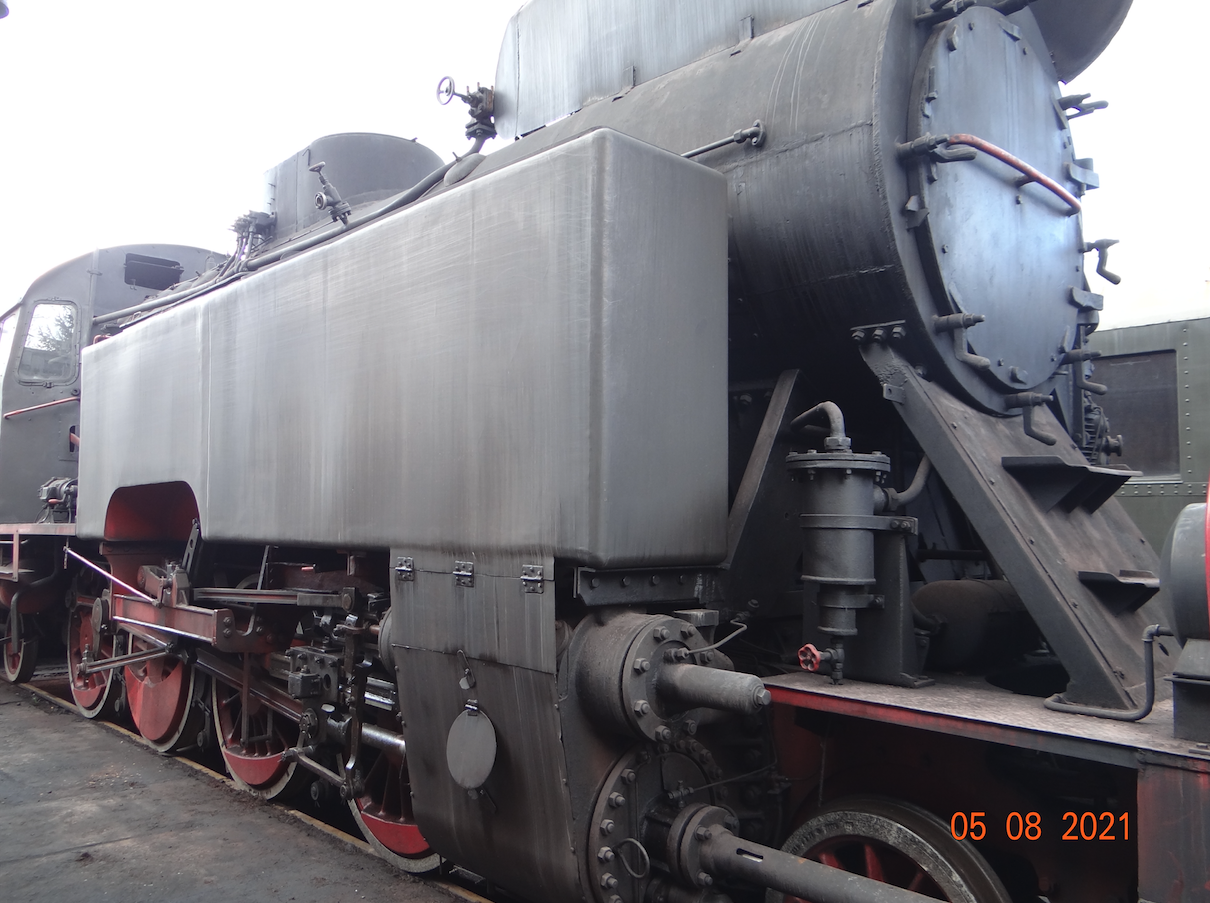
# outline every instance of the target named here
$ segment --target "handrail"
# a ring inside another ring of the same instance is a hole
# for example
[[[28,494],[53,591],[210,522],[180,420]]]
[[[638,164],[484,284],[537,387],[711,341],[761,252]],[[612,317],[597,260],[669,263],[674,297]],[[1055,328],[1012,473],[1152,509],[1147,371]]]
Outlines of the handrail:
[[[945,144],[950,145],[964,145],[980,150],[1019,171],[1031,182],[1035,182],[1049,190],[1070,206],[1069,216],[1080,213],[1082,209],[1081,203],[1068,191],[1052,179],[1010,153],[987,141],[976,136],[964,133],[948,135]]]
[[[47,408],[72,402],[79,402],[79,396],[68,397],[45,403],[8,412],[3,415],[3,419],[8,419],[15,416]]]

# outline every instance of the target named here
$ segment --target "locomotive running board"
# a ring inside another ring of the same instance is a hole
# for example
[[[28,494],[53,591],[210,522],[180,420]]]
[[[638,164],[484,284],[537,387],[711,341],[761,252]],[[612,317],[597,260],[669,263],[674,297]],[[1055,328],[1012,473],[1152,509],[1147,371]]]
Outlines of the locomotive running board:
[[[1060,439],[1050,449],[1024,434],[1019,418],[984,414],[959,401],[945,389],[920,377],[912,366],[887,347],[873,343],[862,348],[864,360],[883,385],[884,392],[1015,589],[1071,679],[1064,696],[1068,701],[1101,707],[1133,708],[1142,697],[1144,679],[1140,639],[1147,624],[1171,624],[1170,608],[1163,596],[1140,605],[1113,604],[1088,575],[1102,575],[1127,585],[1139,575],[1159,572],[1158,557],[1115,498],[1098,505],[1048,505],[1019,474],[1021,459],[1045,454],[1075,470],[1088,469],[1087,462],[1046,407],[1034,411],[1035,425]],[[1157,655],[1157,679],[1171,671],[1171,660]]]

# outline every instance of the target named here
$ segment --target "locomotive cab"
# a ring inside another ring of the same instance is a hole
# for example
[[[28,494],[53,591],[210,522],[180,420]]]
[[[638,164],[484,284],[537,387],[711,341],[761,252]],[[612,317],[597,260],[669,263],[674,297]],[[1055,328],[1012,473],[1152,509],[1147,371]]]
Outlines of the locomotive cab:
[[[0,318],[0,360],[4,366],[0,397],[0,524],[33,523],[53,501],[60,506],[61,519],[70,519],[70,507],[62,507],[67,500],[58,498],[77,475],[79,441],[80,352],[98,333],[92,319],[130,306],[185,279],[211,268],[222,257],[202,249],[170,245],[136,245],[98,250],[57,266],[32,284],[19,304]],[[56,486],[41,494],[40,489],[53,480]]]

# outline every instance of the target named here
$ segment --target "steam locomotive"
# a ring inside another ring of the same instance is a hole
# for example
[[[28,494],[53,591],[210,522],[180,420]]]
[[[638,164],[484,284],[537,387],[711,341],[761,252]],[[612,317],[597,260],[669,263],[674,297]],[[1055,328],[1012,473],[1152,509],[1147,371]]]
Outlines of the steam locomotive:
[[[1080,197],[1099,180],[1072,146],[1070,120],[1103,106],[1060,87],[1100,54],[1125,18],[1130,0],[720,0],[639,4],[602,0],[530,0],[507,29],[493,88],[438,91],[468,104],[470,152],[447,165],[416,142],[358,133],[324,137],[269,172],[270,209],[240,217],[234,255],[161,245],[111,249],[51,271],[0,324],[5,373],[0,445],[6,676],[28,678],[38,647],[64,630],[73,697],[89,718],[122,708],[157,750],[216,745],[236,782],[267,799],[311,785],[338,791],[377,850],[411,873],[452,861],[529,900],[676,903],[754,900],[871,901],[1205,900],[1210,863],[1210,680],[1205,595],[1160,592],[1160,557],[1112,497],[1132,474],[1107,462],[1122,447],[1104,415],[1089,342],[1103,301],[1084,279],[1085,255],[1107,276],[1110,241],[1083,236]],[[1184,540],[1169,567],[1196,573]],[[486,140],[516,139],[485,157]]]

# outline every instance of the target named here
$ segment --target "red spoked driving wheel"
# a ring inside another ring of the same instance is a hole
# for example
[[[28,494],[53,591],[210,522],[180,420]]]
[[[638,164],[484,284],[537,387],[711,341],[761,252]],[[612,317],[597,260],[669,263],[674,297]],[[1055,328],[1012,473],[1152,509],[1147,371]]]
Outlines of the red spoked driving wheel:
[[[406,758],[393,751],[380,751],[369,749],[363,745],[361,754],[374,757],[365,777],[365,786],[361,795],[349,801],[350,809],[367,840],[380,856],[401,870],[414,874],[432,871],[440,864],[440,856],[432,851],[413,819],[409,778]]]
[[[783,845],[782,850],[836,868],[952,903],[1011,903],[1011,897],[984,858],[968,842],[955,840],[946,824],[931,813],[912,804],[878,796],[855,796],[830,804],[804,823]],[[769,890],[766,903],[791,903],[800,899]]]
[[[79,669],[84,660],[86,647],[93,662],[114,658],[118,645],[112,632],[101,632],[93,622],[95,606],[99,601],[81,597],[72,606],[69,614],[67,637],[67,653],[71,693],[77,708],[84,717],[91,719],[112,712],[121,682],[115,677],[115,668],[82,675]]]
[[[273,710],[254,697],[249,697],[247,718],[244,717],[244,705],[240,688],[215,677],[212,681],[212,711],[220,750],[228,771],[238,786],[264,799],[286,796],[302,788],[307,781],[307,772],[282,756],[283,752],[297,743],[299,731],[297,724],[286,716]]]
[[[13,683],[24,683],[32,678],[38,657],[39,643],[36,635],[32,634],[33,620],[32,616],[18,613],[10,608],[0,608],[0,638],[6,640],[2,646],[4,678]]]

